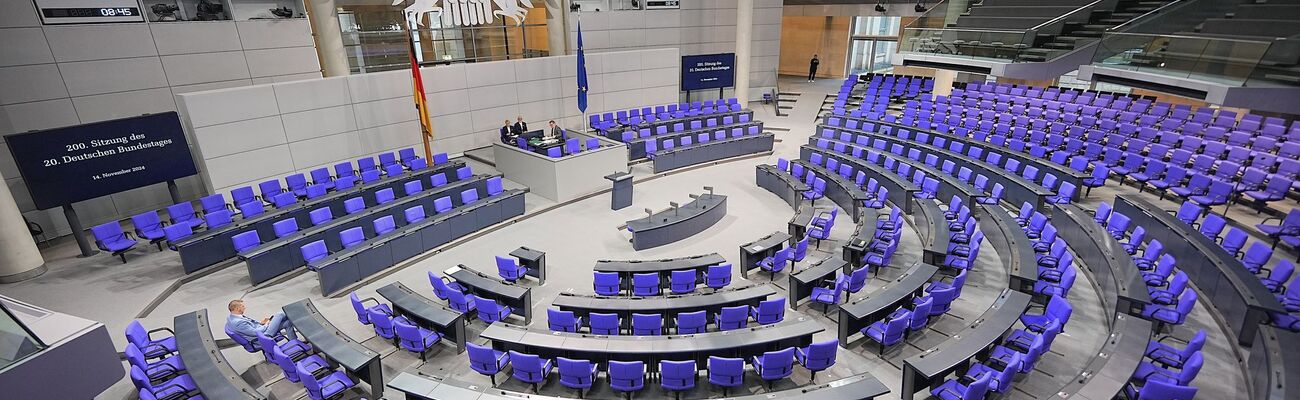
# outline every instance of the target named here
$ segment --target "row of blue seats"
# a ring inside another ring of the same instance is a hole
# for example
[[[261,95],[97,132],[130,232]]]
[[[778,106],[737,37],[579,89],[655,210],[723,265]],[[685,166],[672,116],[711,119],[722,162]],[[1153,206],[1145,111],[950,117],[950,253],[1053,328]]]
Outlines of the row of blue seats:
[[[382,165],[390,177],[400,176],[406,169],[420,171],[429,166],[409,148],[399,150],[400,160],[390,152],[379,154],[380,164],[375,163],[374,158],[368,157],[357,160],[360,170],[354,170],[350,161],[335,164],[336,176],[331,176],[325,167],[310,171],[314,181],[309,185],[302,173],[286,176],[289,190],[282,189],[278,180],[267,181],[259,184],[262,196],[254,195],[251,186],[237,188],[231,191],[233,203],[227,203],[220,193],[199,198],[202,212],[196,212],[191,202],[178,203],[167,207],[168,222],[163,222],[157,211],[149,211],[130,217],[135,232],[124,232],[120,222],[114,221],[92,227],[91,232],[98,248],[120,258],[125,263],[125,253],[138,245],[140,239],[148,240],[161,250],[163,240],[171,243],[188,236],[205,226],[209,229],[220,228],[233,222],[236,209],[245,218],[252,218],[265,212],[264,202],[278,209],[291,207],[301,199],[310,200],[325,196],[327,192],[347,190],[358,183],[367,184],[381,180],[379,169]],[[445,152],[434,155],[435,166],[449,163]]]
[[[1174,105],[1166,102],[1155,102],[1153,107],[1170,113],[1153,112],[1149,114],[1179,120],[1190,120],[1199,124],[1254,131],[1263,126],[1285,126],[1287,120],[1277,117],[1268,117],[1247,113],[1239,117],[1235,111],[1207,106],[1198,107],[1193,114],[1191,105],[1185,104]],[[1085,103],[1095,105],[1105,105],[1112,100],[1119,101],[1132,98],[1125,96],[1087,93],[1077,96],[1052,88],[1044,90],[1035,87],[1005,88],[999,85],[989,85],[969,84],[962,92],[954,91],[955,96],[976,92],[991,93],[1016,97],[1040,98],[1047,99],[1054,92],[1068,97],[1052,96],[1065,101],[1077,100],[1077,103]],[[1145,99],[1131,100],[1132,105],[1152,105],[1152,101]],[[1292,121],[1291,130],[1296,131],[1300,126]],[[1146,113],[1146,107],[1134,110],[1140,113]]]
[[[649,112],[649,107],[643,108],[644,112],[639,115],[633,115],[626,118],[595,120],[595,114],[589,118],[590,125],[593,129],[603,132],[622,126],[638,127],[644,124],[661,124],[675,120],[724,113],[731,113],[743,111],[743,106],[738,104],[724,104],[714,107],[711,103],[700,108],[680,108],[674,111],[660,110],[661,106],[657,106],[654,113]]]
[[[645,273],[633,274],[630,285],[625,285],[618,272],[593,272],[595,294],[603,296],[617,296],[622,294],[624,287],[631,286],[630,295],[635,296],[658,296],[662,294],[664,287],[659,273]],[[693,269],[670,271],[667,289],[673,294],[684,294],[693,293],[698,285],[697,270]],[[731,283],[732,269],[732,263],[707,266],[703,282],[705,286],[715,290],[724,288]]]
[[[879,125],[867,123],[860,129],[846,128],[838,133],[840,142],[851,138],[853,143],[883,152],[887,151],[900,156],[906,151],[906,156],[915,161],[921,161],[948,174],[956,173],[959,178],[969,183],[969,177],[972,172],[967,166],[958,169],[952,160],[939,161],[939,155],[934,153],[926,154],[919,148],[912,148],[899,143],[891,143],[879,138],[869,138],[861,133],[866,132],[877,132],[882,135],[896,137],[905,141],[911,140],[944,148],[961,155],[963,149],[967,150],[966,155],[978,159],[984,150],[976,147],[965,148],[963,143],[936,137],[932,143],[929,134],[922,132],[913,132],[907,129],[894,130],[892,126]],[[1025,164],[1022,170],[1020,161],[1008,158],[1001,168],[1039,185],[1050,191],[1055,191],[1056,195],[1045,199],[1049,202],[1060,204],[1070,203],[1078,193],[1078,188],[1074,183],[1060,181],[1053,173],[1040,173],[1039,167]],[[836,130],[823,128],[820,136],[827,140],[819,139],[816,143],[818,147],[832,149],[829,139],[835,139]],[[1002,154],[989,152],[985,156],[984,161],[996,167],[1002,160]],[[994,185],[992,197],[1000,200],[1005,187],[999,183]],[[1090,187],[1103,185],[1105,178],[1105,174],[1098,178],[1083,182]],[[834,147],[838,152],[846,148],[837,142]],[[979,190],[983,191],[985,187],[977,185]]]
[[[693,131],[722,126],[727,126],[740,123],[746,123],[750,121],[750,114],[739,114],[693,120],[689,122],[689,130],[687,123],[682,122],[674,123],[671,125],[664,124],[655,126],[653,130],[649,127],[643,127],[636,130],[623,131],[620,137],[623,142],[629,142],[637,138],[645,138],[655,135],[663,135],[688,131]]]
[[[680,147],[686,147],[705,144],[713,140],[723,140],[727,139],[725,130],[720,130],[711,135],[707,133],[701,133],[693,137],[689,135],[674,139],[666,139],[661,142],[653,139],[646,141],[645,145],[647,158],[654,160],[656,153],[661,151],[666,152],[671,151],[675,148]],[[762,133],[759,125],[751,125],[747,129],[737,128],[732,128],[730,134],[730,138],[737,138],[748,135],[758,135]]]
[[[633,117],[653,117],[658,116],[662,119],[683,118],[675,114],[702,110],[706,108],[715,109],[729,109],[740,105],[737,98],[729,98],[710,101],[698,101],[687,103],[676,103],[643,107],[591,115],[589,117],[589,124],[593,127],[606,123],[616,122],[622,124],[628,124],[629,119]]]
[[[1144,127],[1135,134],[1107,134],[1100,130],[1088,130],[1088,138],[1078,138],[1054,133],[1030,132],[1028,139],[1022,139],[1024,132],[1016,133],[1014,127],[1010,141],[1001,134],[987,135],[980,131],[975,132],[975,140],[984,140],[1041,158],[1051,152],[1053,162],[1064,165],[1068,157],[1073,164],[1079,156],[1094,160],[1094,165],[1104,165],[1122,178],[1129,173],[1143,173],[1140,183],[1151,181],[1181,183],[1190,172],[1193,178],[1204,174],[1190,190],[1207,195],[1207,189],[1217,189],[1205,202],[1222,204],[1234,196],[1247,194],[1259,205],[1284,198],[1288,190],[1296,190],[1300,185],[1295,178],[1300,172],[1300,143],[1279,143],[1271,138],[1257,139],[1253,145],[1262,146],[1252,150],[1249,136],[1239,140],[1237,135],[1204,139],[1173,132],[1160,132]],[[936,124],[937,128],[945,131],[955,117],[949,116],[949,122]],[[923,116],[912,124],[929,125],[931,121]],[[1219,188],[1212,188],[1212,180],[1222,181]]]
[[[367,240],[375,238],[396,230],[399,225],[393,216],[389,215],[374,219],[373,226],[375,234],[368,238],[363,227],[353,227],[339,232],[339,239],[343,250],[363,245]],[[299,250],[306,264],[326,258],[331,254],[324,239],[304,244]],[[257,247],[265,243],[256,230],[251,230],[234,235],[232,239],[235,250],[241,252]],[[428,216],[423,205],[418,205],[402,210],[406,225],[420,222]],[[289,218],[274,224],[275,234],[280,238],[296,233],[298,229],[296,219]],[[330,209],[325,207],[312,211],[310,215],[315,226],[326,223],[333,219]],[[445,196],[434,200],[435,215],[444,214],[453,210],[454,206],[450,196]],[[485,197],[495,196],[503,191],[499,177],[488,178]],[[471,188],[460,192],[460,197],[464,206],[478,201],[480,197],[476,189]],[[349,210],[349,214],[364,211],[364,207]],[[383,201],[377,205],[388,203]]]
[[[125,335],[128,343],[123,351],[129,366],[129,376],[141,400],[202,398],[202,394],[188,372],[183,360],[179,354],[173,330],[166,328],[158,328],[147,331],[139,321],[134,320],[129,322],[125,330]],[[167,332],[166,336],[160,335],[155,339],[153,333]]]
[[[1183,204],[1175,215],[1179,220],[1200,231],[1202,235],[1220,242],[1224,249],[1238,258],[1245,270],[1257,276],[1259,280],[1285,307],[1287,313],[1273,313],[1271,323],[1277,327],[1300,332],[1300,279],[1292,279],[1296,267],[1289,259],[1270,264],[1275,248],[1261,241],[1255,241],[1245,246],[1249,235],[1237,228],[1231,228],[1223,238],[1218,237],[1226,222],[1222,216],[1209,211],[1191,202]],[[1295,232],[1283,230],[1300,224],[1300,210],[1295,210],[1288,214],[1288,218],[1277,225],[1261,224],[1257,226],[1261,231],[1271,235]],[[1173,282],[1185,285],[1186,277]],[[1135,228],[1132,236],[1138,236],[1139,227]],[[1153,239],[1152,243],[1160,243]]]
[[[669,331],[661,314],[646,314],[634,313],[627,323],[614,313],[592,313],[586,318],[575,317],[574,312],[548,309],[548,325],[552,331],[576,333],[585,327],[588,332],[595,335],[614,335],[655,336],[666,335]],[[722,308],[719,313],[712,314],[711,320],[717,327],[718,332],[746,328],[751,319],[759,325],[769,325],[783,321],[786,299],[782,298],[761,301],[757,306],[738,306]],[[678,313],[673,319],[676,335],[706,333],[711,316],[705,311]]]
[[[583,152],[584,148],[578,138],[570,138],[565,141],[565,145],[561,147],[560,146],[552,147],[547,149],[547,156],[551,158],[559,158],[568,155],[574,155]],[[599,140],[595,138],[588,138],[586,141],[586,146],[585,150],[595,150],[600,148]],[[527,149],[528,144],[523,137],[518,137],[517,144],[522,148]]]
[[[255,340],[251,342],[228,327],[224,328],[226,335],[250,353],[261,352],[267,362],[279,367],[288,382],[299,383],[307,390],[309,400],[336,399],[357,384],[343,370],[337,369],[327,359],[317,352],[311,344],[303,341],[288,338],[278,333],[272,338],[259,331]]]
[[[1055,338],[1062,332],[1072,313],[1072,308],[1067,300],[1062,296],[1051,296],[1042,314],[1025,314],[1020,317],[1024,328],[1015,330],[987,353],[983,361],[973,362],[955,379],[948,379],[930,391],[932,395],[942,400],[973,399],[983,399],[989,391],[1001,394],[1007,393],[1018,375],[1030,373],[1038,361],[1050,350]]]
[[[537,356],[514,351],[504,352],[485,346],[468,343],[469,363],[472,370],[490,377],[495,387],[497,375],[509,366],[512,370],[511,376],[515,379],[533,386],[534,391],[547,383],[553,370],[557,371],[561,386],[579,391],[579,397],[598,380],[600,365],[589,360],[563,358],[544,359]],[[832,367],[835,363],[838,346],[838,340],[810,344],[806,347],[793,347],[769,352],[747,359],[709,356],[706,369],[709,382],[726,390],[744,386],[746,363],[750,364],[760,379],[768,384],[791,376],[796,362],[813,373]],[[628,395],[644,389],[648,371],[643,361],[611,361],[605,367],[608,384],[611,389]],[[694,360],[681,361],[661,360],[659,365],[657,377],[663,390],[679,393],[694,389],[700,372]]]
[[[1204,131],[1208,134],[1218,132],[1214,138],[1202,141],[1198,131],[1160,133],[1150,126],[1152,120],[1142,120],[1142,127],[1123,131],[1124,125],[1120,125],[1120,135],[1107,134],[1105,144],[1066,139],[1055,141],[1064,145],[1052,146],[1052,141],[1060,136],[1047,135],[1048,147],[1032,146],[1027,150],[1038,158],[1054,147],[1077,153],[1102,163],[1120,176],[1141,173],[1140,183],[1154,182],[1153,187],[1162,193],[1171,186],[1182,187],[1192,195],[1204,195],[1198,200],[1206,204],[1224,204],[1243,194],[1249,196],[1258,206],[1284,198],[1288,191],[1300,188],[1295,176],[1300,173],[1300,161],[1280,154],[1300,154],[1300,144],[1280,141],[1267,135],[1256,138],[1240,133],[1224,137],[1224,128],[1211,126]],[[943,131],[956,118],[949,114],[947,123],[937,124]],[[1059,158],[1053,153],[1052,161],[1063,164],[1068,153]],[[995,144],[1006,140],[995,134],[989,141]],[[928,125],[930,120],[922,118],[912,123]],[[1089,131],[1097,133],[1095,141],[1103,137],[1104,131]],[[1189,180],[1182,186],[1190,172],[1196,183]],[[1011,146],[1020,148],[1016,141],[1011,140]],[[975,132],[977,140],[982,140],[980,132]],[[991,122],[986,120],[979,123],[983,126]],[[966,125],[970,125],[972,118],[968,117]],[[1061,125],[1053,124],[1054,131]],[[1039,142],[1030,138],[1031,144]],[[1215,188],[1214,181],[1221,181]],[[931,118],[943,119],[937,115]]]

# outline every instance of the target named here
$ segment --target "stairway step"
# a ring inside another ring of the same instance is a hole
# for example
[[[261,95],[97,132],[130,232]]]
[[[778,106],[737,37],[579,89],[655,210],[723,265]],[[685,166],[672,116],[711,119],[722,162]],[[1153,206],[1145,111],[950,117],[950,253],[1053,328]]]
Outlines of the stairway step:
[[[1111,13],[1111,17],[1131,19],[1138,16],[1145,14],[1138,12],[1129,12],[1121,12]]]
[[[1096,21],[1100,23],[1105,23],[1109,24],[1116,25],[1129,21],[1131,19],[1121,18],[1103,18]]]
[[[1101,37],[1103,32],[1101,31],[1084,30],[1080,30],[1071,33],[1072,35],[1081,36],[1079,37],[1097,38]]]
[[[1062,43],[1053,42],[1049,43],[1044,43],[1041,47],[1048,49],[1052,49],[1071,50],[1075,48],[1075,45],[1071,43]]]
[[[1086,24],[1082,26],[1082,30],[1099,31],[1104,31],[1104,30],[1114,26],[1109,24]]]

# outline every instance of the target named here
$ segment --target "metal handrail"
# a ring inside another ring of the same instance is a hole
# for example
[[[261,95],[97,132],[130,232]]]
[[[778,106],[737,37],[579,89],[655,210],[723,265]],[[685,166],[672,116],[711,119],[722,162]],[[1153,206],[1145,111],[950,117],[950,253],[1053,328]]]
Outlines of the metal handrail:
[[[1146,33],[1122,32],[1108,32],[1104,35],[1133,36],[1144,36],[1166,38],[1188,39],[1210,41],[1222,41],[1248,43],[1265,44],[1270,44],[1276,41],[1272,39],[1268,40],[1245,39],[1208,36],[1197,36],[1174,34]]]
[[[901,27],[904,29],[908,29],[912,25],[917,23],[925,19],[927,15],[940,9],[943,4],[946,13],[946,8],[947,0],[941,0],[933,6],[928,9],[925,13],[909,22],[910,23],[906,26]]]
[[[1190,3],[1183,0],[1175,0],[1175,1],[1168,3],[1132,19],[1121,24],[1107,29],[1108,32],[1117,30],[1128,25],[1139,21],[1143,21],[1149,17],[1163,12],[1168,8],[1177,5],[1179,6]]]
[[[946,31],[969,32],[979,32],[1002,33],[1012,33],[1023,34],[1027,31],[1014,30],[996,29],[972,28],[928,28],[922,27],[920,28],[904,28],[904,30],[939,30]]]
[[[1062,20],[1082,10],[1087,9],[1091,11],[1092,7],[1093,7],[1105,0],[1094,0],[1094,1],[1069,12],[1035,26],[1025,31],[1031,30],[1035,31],[1043,27]]]

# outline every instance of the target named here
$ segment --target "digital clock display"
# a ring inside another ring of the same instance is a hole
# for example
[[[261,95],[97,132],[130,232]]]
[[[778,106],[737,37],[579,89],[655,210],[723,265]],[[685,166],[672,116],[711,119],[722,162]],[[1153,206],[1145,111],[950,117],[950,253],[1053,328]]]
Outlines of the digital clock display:
[[[141,15],[138,7],[102,7],[100,8],[43,8],[42,12],[45,18],[83,18],[106,17],[132,17]]]

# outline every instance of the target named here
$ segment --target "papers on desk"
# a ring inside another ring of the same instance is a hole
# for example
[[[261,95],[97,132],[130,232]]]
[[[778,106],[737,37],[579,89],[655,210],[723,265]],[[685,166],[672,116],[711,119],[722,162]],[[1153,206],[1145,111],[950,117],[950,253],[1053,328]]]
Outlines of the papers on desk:
[[[762,251],[766,248],[760,245],[756,245],[751,247],[751,251],[753,252],[757,252]]]
[[[461,269],[459,265],[446,269],[444,272],[445,275],[451,275],[456,273],[460,271]]]

